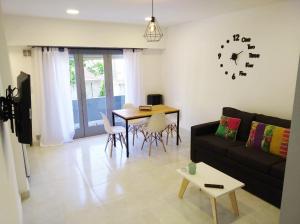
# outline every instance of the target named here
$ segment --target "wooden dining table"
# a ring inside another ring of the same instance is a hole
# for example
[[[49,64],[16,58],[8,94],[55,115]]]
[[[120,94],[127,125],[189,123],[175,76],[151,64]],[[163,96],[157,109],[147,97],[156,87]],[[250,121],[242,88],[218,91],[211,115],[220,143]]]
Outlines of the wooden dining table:
[[[154,114],[159,113],[169,114],[176,113],[177,115],[177,128],[176,141],[176,145],[180,144],[179,143],[179,122],[180,110],[166,105],[153,105],[151,111],[142,111],[137,108],[124,109],[114,110],[112,112],[112,121],[114,126],[116,117],[119,117],[125,121],[126,135],[126,154],[128,158],[129,156],[129,137],[128,139],[129,126],[128,121],[130,120],[143,118],[150,117]],[[114,140],[114,144],[116,144],[115,138]]]

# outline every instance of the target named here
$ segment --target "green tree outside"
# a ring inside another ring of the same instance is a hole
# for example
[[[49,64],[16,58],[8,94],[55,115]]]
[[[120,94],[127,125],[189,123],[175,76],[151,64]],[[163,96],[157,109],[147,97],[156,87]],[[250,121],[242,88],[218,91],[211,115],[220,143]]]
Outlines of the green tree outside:
[[[95,77],[104,76],[104,67],[103,63],[99,60],[88,60],[84,61],[84,68],[85,66],[88,70],[88,71],[92,73]],[[76,77],[75,62],[74,58],[70,58],[69,62],[70,70],[70,84],[73,88],[76,84]],[[100,84],[99,95],[97,96],[101,97],[105,96],[105,83],[102,79],[101,81]]]

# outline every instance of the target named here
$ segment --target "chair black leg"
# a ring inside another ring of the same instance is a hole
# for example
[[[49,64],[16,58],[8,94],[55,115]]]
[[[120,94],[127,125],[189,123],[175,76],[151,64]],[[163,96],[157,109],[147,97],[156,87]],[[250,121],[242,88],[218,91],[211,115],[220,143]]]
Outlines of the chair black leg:
[[[166,143],[168,146],[169,133],[169,127],[167,127],[167,131],[166,129],[167,133]]]
[[[165,152],[166,152],[166,149],[164,143],[162,139],[159,139],[159,140],[162,144]]]
[[[110,158],[112,158],[112,154],[114,143],[115,142],[114,139],[114,137],[111,142],[111,147],[110,154]]]
[[[152,140],[152,132],[150,136],[150,141],[149,152],[149,156],[151,156],[151,152]]]
[[[144,134],[144,138],[141,149],[142,150],[145,142],[147,141],[148,137],[147,135],[143,133]]]
[[[126,149],[127,146],[126,145],[125,136],[124,138],[123,133],[119,134],[121,135],[121,138],[125,146]]]
[[[105,152],[106,152],[108,144],[110,140],[110,134],[108,134],[108,135],[105,148]]]
[[[123,149],[122,138],[121,139],[121,134],[119,132],[118,137],[119,135],[119,139],[121,146],[122,150]]]

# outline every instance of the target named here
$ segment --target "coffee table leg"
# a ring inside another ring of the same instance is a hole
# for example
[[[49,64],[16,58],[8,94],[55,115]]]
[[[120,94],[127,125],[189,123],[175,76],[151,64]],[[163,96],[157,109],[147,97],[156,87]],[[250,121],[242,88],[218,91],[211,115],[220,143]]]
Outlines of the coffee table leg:
[[[239,212],[236,198],[235,191],[231,192],[230,191],[229,195],[232,206],[233,212],[236,216],[239,216]]]
[[[212,208],[213,222],[214,224],[218,224],[217,209],[216,199],[212,197],[211,198],[211,204]]]
[[[181,200],[182,199],[187,187],[189,183],[189,182],[190,181],[185,178],[183,178],[180,189],[178,196]]]

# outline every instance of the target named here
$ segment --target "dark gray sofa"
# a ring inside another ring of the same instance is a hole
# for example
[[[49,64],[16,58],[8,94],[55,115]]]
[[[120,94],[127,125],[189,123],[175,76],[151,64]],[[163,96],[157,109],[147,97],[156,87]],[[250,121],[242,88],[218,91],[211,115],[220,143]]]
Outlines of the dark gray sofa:
[[[204,162],[245,183],[244,189],[255,195],[280,208],[284,176],[285,164],[286,162],[284,158],[257,150],[246,149],[245,145],[249,135],[252,121],[256,121],[287,128],[290,128],[291,121],[269,116],[241,111],[230,107],[223,107],[223,115],[226,116],[240,118],[241,122],[237,135],[237,138],[235,142],[221,138],[214,135],[220,122],[218,121],[197,125],[191,128],[191,160],[194,162]]]

